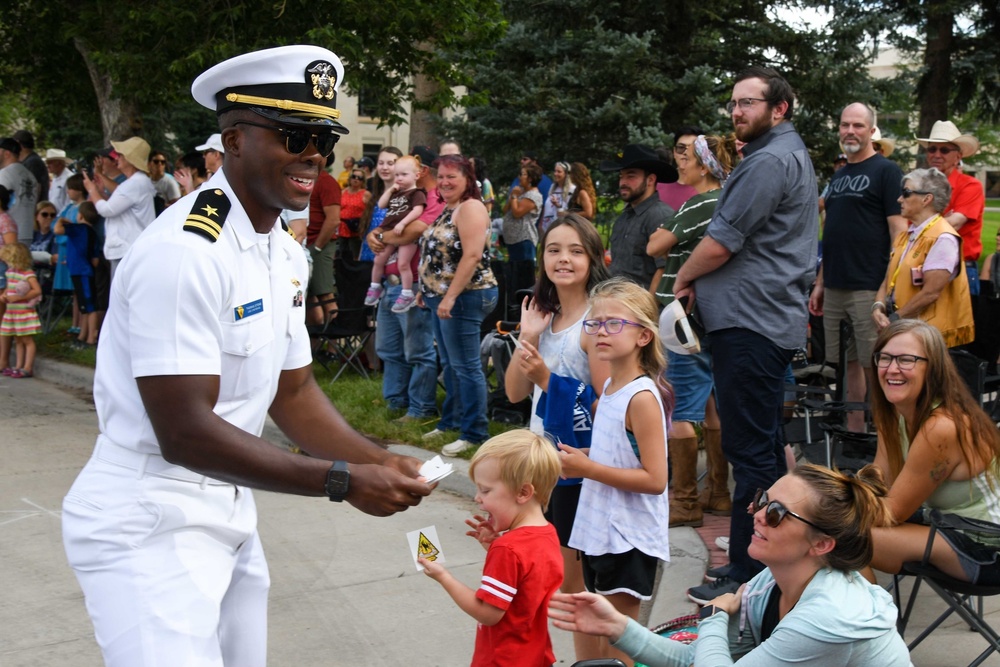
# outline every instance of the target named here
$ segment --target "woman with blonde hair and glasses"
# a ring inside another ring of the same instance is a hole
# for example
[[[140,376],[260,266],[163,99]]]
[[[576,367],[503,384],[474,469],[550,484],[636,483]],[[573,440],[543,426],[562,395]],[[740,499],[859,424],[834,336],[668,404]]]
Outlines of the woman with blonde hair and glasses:
[[[719,596],[702,610],[697,640],[689,645],[655,634],[615,610],[605,598],[591,593],[554,594],[548,614],[557,628],[608,637],[614,646],[643,664],[659,667],[779,666],[804,665],[850,667],[909,667],[908,649],[896,629],[897,610],[887,591],[866,581],[857,571],[867,565],[872,555],[872,528],[885,520],[886,511],[882,498],[886,490],[878,470],[868,465],[855,477],[808,463],[795,468],[766,490],[758,490],[748,511],[754,515],[754,532],[748,553],[768,566],[736,592]]]
[[[1000,431],[970,393],[953,364],[941,333],[928,323],[913,319],[896,321],[881,332],[875,344],[869,385],[872,389],[871,408],[879,439],[875,463],[884,473],[890,485],[886,501],[890,516],[886,526],[875,529],[873,568],[890,573],[898,573],[904,562],[922,560],[931,528],[923,523],[927,509],[1000,524],[1000,488],[996,485],[1000,469]],[[931,564],[956,579],[978,583],[1000,584],[997,544],[983,544],[962,533],[946,528],[940,529],[929,559]]]

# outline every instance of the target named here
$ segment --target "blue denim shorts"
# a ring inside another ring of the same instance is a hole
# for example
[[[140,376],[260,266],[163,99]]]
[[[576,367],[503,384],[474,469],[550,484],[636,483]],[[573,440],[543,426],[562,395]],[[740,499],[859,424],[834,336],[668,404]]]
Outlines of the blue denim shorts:
[[[671,420],[696,423],[704,420],[706,403],[714,388],[710,354],[704,351],[696,354],[684,355],[668,350],[667,379],[671,383],[676,399],[676,403]]]

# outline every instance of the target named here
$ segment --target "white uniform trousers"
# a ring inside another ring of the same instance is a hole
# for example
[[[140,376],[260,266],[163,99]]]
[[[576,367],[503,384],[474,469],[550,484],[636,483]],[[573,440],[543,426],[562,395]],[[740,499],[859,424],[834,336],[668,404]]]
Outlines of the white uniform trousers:
[[[262,667],[266,664],[268,571],[256,528],[256,508],[250,490],[203,477],[154,455],[143,455],[112,443],[101,435],[94,454],[63,501],[63,535],[66,554],[85,595],[86,606],[94,624],[96,638],[108,667]]]

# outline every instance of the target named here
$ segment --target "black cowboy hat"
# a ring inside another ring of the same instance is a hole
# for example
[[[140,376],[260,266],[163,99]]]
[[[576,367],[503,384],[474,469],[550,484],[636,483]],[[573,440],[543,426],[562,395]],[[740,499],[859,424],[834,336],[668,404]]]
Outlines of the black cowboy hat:
[[[658,183],[670,183],[678,181],[678,173],[675,167],[662,160],[652,148],[644,145],[631,144],[626,146],[623,151],[616,156],[617,160],[604,160],[599,165],[600,171],[618,171],[632,168],[641,169],[656,175]]]

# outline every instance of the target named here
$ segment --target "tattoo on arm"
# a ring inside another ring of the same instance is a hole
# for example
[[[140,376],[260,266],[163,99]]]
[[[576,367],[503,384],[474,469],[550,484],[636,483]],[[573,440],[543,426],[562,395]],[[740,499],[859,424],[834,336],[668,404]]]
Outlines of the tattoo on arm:
[[[947,470],[948,466],[947,460],[939,460],[930,471],[930,478],[935,484],[939,484],[947,478],[948,474]]]

